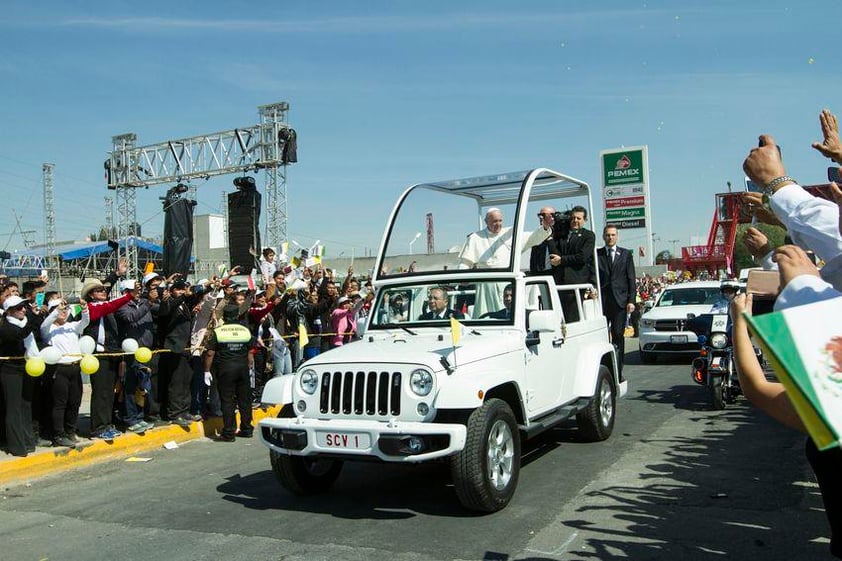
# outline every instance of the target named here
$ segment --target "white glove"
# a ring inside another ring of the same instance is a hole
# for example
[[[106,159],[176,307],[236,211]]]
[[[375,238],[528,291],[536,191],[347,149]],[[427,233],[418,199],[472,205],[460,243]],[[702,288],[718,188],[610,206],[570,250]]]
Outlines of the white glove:
[[[205,372],[204,375],[204,382],[206,386],[211,386],[213,378],[211,372]]]

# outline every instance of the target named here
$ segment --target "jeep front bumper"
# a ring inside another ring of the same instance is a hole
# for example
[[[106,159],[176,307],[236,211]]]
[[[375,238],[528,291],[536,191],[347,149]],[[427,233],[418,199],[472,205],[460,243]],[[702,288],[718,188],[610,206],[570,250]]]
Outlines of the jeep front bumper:
[[[258,424],[260,439],[270,449],[283,454],[306,456],[344,456],[375,457],[387,462],[420,462],[452,455],[462,450],[466,440],[466,426],[459,424],[442,424],[415,422],[329,419],[325,420],[297,418],[263,418]]]

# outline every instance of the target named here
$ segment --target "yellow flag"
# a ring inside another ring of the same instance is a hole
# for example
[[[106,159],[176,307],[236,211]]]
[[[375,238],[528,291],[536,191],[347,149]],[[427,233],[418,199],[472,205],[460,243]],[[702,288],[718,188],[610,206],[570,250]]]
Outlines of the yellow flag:
[[[148,274],[154,272],[154,263],[152,262],[147,262],[145,266],[144,273],[144,274]]]
[[[450,321],[452,344],[455,347],[458,343],[461,337],[461,332],[462,326],[460,322],[455,318],[451,316]]]
[[[305,346],[309,343],[309,338],[307,332],[305,323],[299,323],[299,348],[303,348]]]

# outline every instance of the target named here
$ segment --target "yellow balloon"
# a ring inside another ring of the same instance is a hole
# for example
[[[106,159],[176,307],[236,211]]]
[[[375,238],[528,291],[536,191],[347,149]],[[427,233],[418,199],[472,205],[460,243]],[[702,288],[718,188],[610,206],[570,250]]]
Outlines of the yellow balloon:
[[[45,361],[40,357],[33,357],[27,359],[25,365],[25,369],[27,374],[33,377],[37,377],[40,376],[44,373],[46,365]]]
[[[136,360],[141,363],[145,363],[149,362],[152,358],[152,353],[150,349],[146,347],[139,347],[134,354]]]
[[[99,360],[94,356],[90,354],[85,354],[80,363],[80,368],[82,372],[89,375],[94,373],[98,371],[99,367]]]

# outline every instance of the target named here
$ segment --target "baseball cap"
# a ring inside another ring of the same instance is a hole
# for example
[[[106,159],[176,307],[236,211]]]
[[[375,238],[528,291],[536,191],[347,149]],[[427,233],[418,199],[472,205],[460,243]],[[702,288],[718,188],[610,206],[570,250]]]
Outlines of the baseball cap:
[[[26,300],[17,295],[12,295],[7,298],[3,303],[3,307],[5,311],[7,311],[13,308],[19,307],[25,304]]]
[[[150,273],[145,274],[142,279],[142,284],[145,286],[152,280],[156,278],[162,278],[159,274],[154,272],[150,272]]]

